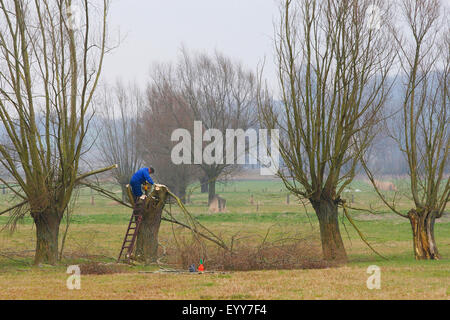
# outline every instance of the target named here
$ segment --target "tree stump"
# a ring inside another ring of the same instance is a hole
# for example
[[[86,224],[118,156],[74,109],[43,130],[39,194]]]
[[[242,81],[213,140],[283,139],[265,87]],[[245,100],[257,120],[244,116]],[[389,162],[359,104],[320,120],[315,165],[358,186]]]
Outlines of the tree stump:
[[[155,184],[153,189],[149,196],[140,198],[135,205],[135,210],[138,210],[139,214],[142,215],[142,219],[136,241],[135,260],[143,262],[147,264],[157,261],[158,241],[158,235],[161,222],[162,211],[163,211],[168,195],[168,188],[163,185],[157,185]]]
[[[210,204],[209,208],[210,212],[216,212],[214,213],[221,212],[225,212],[226,210],[226,199],[223,198],[217,195],[215,195]]]

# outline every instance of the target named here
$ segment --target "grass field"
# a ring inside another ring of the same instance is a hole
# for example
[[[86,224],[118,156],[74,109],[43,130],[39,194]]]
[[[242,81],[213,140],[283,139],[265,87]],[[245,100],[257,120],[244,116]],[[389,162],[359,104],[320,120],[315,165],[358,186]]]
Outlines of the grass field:
[[[445,216],[436,223],[435,232],[438,247],[443,258],[439,261],[415,261],[412,250],[412,240],[409,221],[390,213],[382,207],[368,184],[357,180],[351,187],[362,192],[346,192],[347,199],[353,198],[355,207],[377,207],[381,213],[375,215],[353,210],[352,215],[358,226],[376,250],[389,260],[384,260],[376,255],[361,241],[349,222],[342,219],[341,231],[349,258],[348,264],[332,268],[318,269],[233,271],[199,274],[186,274],[142,273],[159,270],[159,265],[124,267],[120,273],[97,275],[93,274],[81,275],[81,290],[67,290],[66,281],[69,276],[66,272],[67,266],[92,262],[113,263],[119,252],[131,210],[93,193],[94,204],[91,203],[91,191],[81,190],[68,232],[62,262],[57,266],[32,266],[35,235],[31,219],[27,217],[18,226],[14,233],[5,230],[0,233],[0,299],[450,299],[450,216]],[[280,181],[238,181],[218,186],[216,191],[227,200],[227,213],[210,214],[206,207],[207,195],[194,191],[188,209],[201,223],[228,241],[234,236],[251,245],[258,245],[267,233],[269,241],[292,235],[310,238],[318,245],[319,228],[312,207],[299,204],[291,195],[290,204],[285,203],[287,193]],[[179,228],[173,228],[167,223],[162,223],[159,242],[169,246],[174,243],[174,234],[181,235],[185,233]],[[366,283],[368,278],[367,267],[377,265],[381,271],[381,289],[368,290]],[[0,209],[8,207],[10,199],[9,195],[0,194]],[[410,203],[406,200],[400,203],[402,210],[407,211]],[[172,206],[173,215],[181,217],[181,211]],[[2,226],[8,221],[8,217],[2,216],[0,222]],[[64,220],[61,226],[61,239],[66,225]],[[178,268],[182,266],[169,265],[165,267]],[[250,199],[253,194],[254,204],[250,204]],[[206,259],[205,265],[209,272],[208,263]]]

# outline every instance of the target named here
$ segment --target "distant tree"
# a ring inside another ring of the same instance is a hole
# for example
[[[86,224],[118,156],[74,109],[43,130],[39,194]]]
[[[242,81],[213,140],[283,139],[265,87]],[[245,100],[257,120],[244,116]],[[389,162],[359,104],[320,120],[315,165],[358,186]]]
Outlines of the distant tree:
[[[262,127],[280,129],[280,139],[279,150],[285,166],[278,173],[288,190],[301,199],[308,199],[316,213],[319,223],[324,258],[328,260],[346,260],[347,256],[341,236],[338,221],[338,206],[343,204],[341,194],[352,181],[356,174],[359,161],[374,137],[374,128],[377,123],[388,92],[387,76],[393,62],[394,53],[388,36],[389,16],[385,1],[331,0],[327,1],[309,0],[285,0],[280,7],[280,18],[276,35],[276,56],[282,105],[275,104],[269,91],[262,84],[258,102]],[[377,24],[370,12],[373,5],[377,5],[380,10]]]
[[[138,128],[139,120],[138,114],[145,108],[145,97],[137,85],[131,85],[125,86],[121,81],[117,81],[116,86],[105,86],[102,93],[97,110],[100,116],[97,126],[98,136],[96,143],[101,161],[107,166],[118,164],[118,168],[112,172],[114,178],[121,187],[122,191],[122,201],[128,201],[126,187],[130,182],[132,176],[142,165],[142,155],[139,149],[139,140],[145,138],[139,136]]]
[[[200,185],[200,189],[201,193],[208,193],[209,191],[208,177],[206,175],[202,175],[201,177],[200,175],[199,181]]]
[[[217,52],[212,56],[205,54],[189,54],[186,50],[182,50],[182,56],[177,65],[176,74],[181,94],[185,102],[192,112],[194,120],[202,122],[203,130],[213,129],[225,138],[227,129],[241,129],[245,131],[255,125],[257,121],[256,94],[256,79],[255,74],[238,63]],[[203,184],[208,183],[208,199],[210,204],[216,193],[216,183],[219,178],[229,175],[234,171],[239,170],[239,166],[232,164],[227,164],[225,160],[225,153],[226,144],[224,140],[222,151],[223,159],[209,163],[204,162],[197,165],[204,173],[200,180]],[[214,135],[211,139],[211,145],[217,146]]]
[[[74,19],[73,1],[48,1],[0,0],[0,115],[2,130],[9,140],[7,144],[0,144],[0,161],[19,186],[14,188],[1,178],[21,202],[1,214],[13,211],[14,222],[29,212],[35,223],[37,239],[35,257],[35,264],[43,262],[54,264],[58,256],[58,238],[60,222],[77,185],[82,179],[94,173],[79,174],[79,163],[89,123],[92,98],[98,83],[106,50],[106,28],[108,1],[102,1],[94,7],[88,0],[80,1],[78,9],[81,14],[79,24]]]
[[[372,168],[364,167],[378,194],[386,205],[397,214],[409,220],[412,227],[414,252],[416,259],[440,259],[434,236],[435,220],[441,217],[449,200],[450,188],[448,175],[450,142],[449,138],[450,110],[449,100],[450,60],[450,28],[444,21],[448,14],[448,8],[441,6],[440,0],[401,0],[398,7],[399,16],[397,20],[405,23],[394,31],[402,76],[402,100],[399,116],[393,120],[395,125],[390,126],[391,136],[405,156],[408,169],[409,191],[405,194],[414,202],[414,207],[406,214],[400,212],[396,206],[396,199],[391,200],[377,188]]]
[[[198,179],[199,171],[194,165],[186,164],[174,164],[171,158],[171,153],[175,143],[171,141],[172,133],[177,129],[182,128],[191,131],[194,123],[192,111],[185,102],[178,89],[177,85],[173,80],[174,75],[170,66],[159,65],[155,67],[152,77],[152,81],[147,88],[147,106],[141,116],[140,137],[140,149],[146,163],[151,164],[156,170],[156,176],[159,182],[165,185],[181,199],[185,202],[187,189],[188,185]]]

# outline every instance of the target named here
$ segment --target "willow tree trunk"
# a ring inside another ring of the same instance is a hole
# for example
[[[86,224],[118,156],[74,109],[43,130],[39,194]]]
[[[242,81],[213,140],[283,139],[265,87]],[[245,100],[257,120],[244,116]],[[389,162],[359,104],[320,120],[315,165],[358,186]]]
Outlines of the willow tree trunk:
[[[58,241],[59,229],[62,215],[58,214],[56,210],[49,210],[42,212],[32,214],[36,228],[36,239],[37,237],[34,264],[37,265],[41,263],[44,263],[53,265],[57,263],[58,257]]]
[[[325,260],[332,261],[347,261],[347,256],[340,232],[338,221],[338,207],[336,203],[331,200],[322,199],[319,201],[310,200],[318,218],[319,224],[323,255]]]
[[[436,216],[434,211],[423,211],[419,212],[413,209],[408,212],[408,217],[412,227],[413,235],[413,246],[416,260],[439,260],[440,258],[436,244],[434,236],[434,227]]]
[[[212,202],[216,194],[215,187],[216,189],[216,183],[215,179],[210,179],[210,180],[208,184],[208,204],[209,206]]]
[[[136,205],[139,209],[142,215],[142,219],[137,237],[135,257],[136,260],[144,262],[147,264],[157,261],[158,243],[158,236],[161,220],[162,213],[168,194],[168,190],[166,186],[160,185],[155,185],[154,189],[148,197],[144,200],[140,200]]]
[[[199,179],[201,187],[201,193],[208,193],[208,179],[207,177],[203,177]]]

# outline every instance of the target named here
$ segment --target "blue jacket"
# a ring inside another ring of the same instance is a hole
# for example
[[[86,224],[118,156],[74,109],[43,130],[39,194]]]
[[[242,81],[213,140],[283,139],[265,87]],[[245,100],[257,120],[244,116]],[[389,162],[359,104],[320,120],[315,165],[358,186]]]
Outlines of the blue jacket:
[[[154,183],[152,179],[149,174],[149,168],[143,168],[139,170],[133,175],[133,176],[131,180],[131,184],[144,184],[147,180],[152,186]]]

